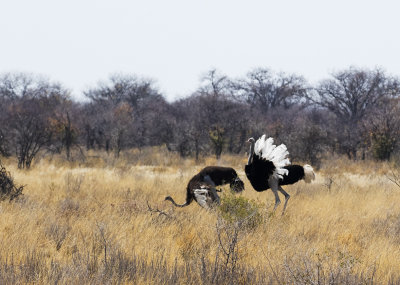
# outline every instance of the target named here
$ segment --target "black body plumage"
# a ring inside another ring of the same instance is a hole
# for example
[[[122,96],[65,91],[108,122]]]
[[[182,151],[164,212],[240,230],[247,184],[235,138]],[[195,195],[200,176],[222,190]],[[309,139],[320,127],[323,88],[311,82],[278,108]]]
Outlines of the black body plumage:
[[[236,172],[233,168],[228,167],[214,166],[208,166],[204,168],[196,175],[199,175],[202,181],[207,176],[209,176],[216,186],[223,185],[235,180],[238,176]]]
[[[253,153],[252,163],[248,165],[245,165],[245,173],[251,184],[256,191],[261,192],[269,189],[268,179],[273,173],[275,169],[273,162],[264,159]],[[283,168],[288,170],[288,174],[283,176],[283,178],[279,179],[279,185],[288,185],[293,184],[303,179],[305,174],[303,166],[297,165],[291,165],[283,167]]]
[[[280,179],[279,181],[279,185],[288,185],[293,184],[303,179],[305,174],[303,166],[297,165],[288,165],[290,166],[286,166],[283,168],[288,170],[288,175],[283,175],[283,179]]]
[[[270,187],[268,184],[268,178],[274,173],[275,167],[272,161],[266,160],[262,158],[255,154],[253,154],[252,163],[245,166],[245,173],[251,184],[255,190],[260,192],[269,189]]]
[[[169,196],[164,199],[171,201],[175,206],[182,207],[189,205],[195,198],[194,190],[206,186],[209,188],[226,184],[230,184],[231,189],[237,192],[244,191],[244,185],[243,181],[239,178],[236,172],[233,168],[229,167],[213,166],[208,166],[203,168],[200,172],[192,177],[188,183],[186,190],[186,201],[183,205],[176,204],[170,196]]]

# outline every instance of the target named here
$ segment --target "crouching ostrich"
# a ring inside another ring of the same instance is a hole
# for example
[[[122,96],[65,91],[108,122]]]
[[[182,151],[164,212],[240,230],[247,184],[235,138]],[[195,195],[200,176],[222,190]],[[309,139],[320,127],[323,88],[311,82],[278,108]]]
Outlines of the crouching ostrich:
[[[172,202],[177,207],[184,207],[189,205],[194,200],[201,206],[207,209],[211,207],[215,204],[220,204],[220,199],[217,193],[221,191],[214,187],[230,183],[231,191],[240,192],[244,190],[244,183],[238,176],[235,170],[229,167],[209,166],[204,168],[197,174],[192,177],[187,185],[186,202],[183,204],[177,204],[172,197],[168,196],[164,199]]]
[[[274,212],[280,202],[278,191],[282,193],[285,197],[285,202],[282,214],[284,214],[290,195],[282,189],[281,185],[286,185],[293,184],[303,179],[307,183],[311,183],[311,181],[315,179],[315,174],[312,167],[307,164],[303,166],[297,165],[290,165],[290,161],[287,157],[289,153],[284,143],[278,146],[274,145],[273,137],[266,139],[266,135],[264,135],[255,142],[254,138],[249,138],[250,148],[248,162],[245,166],[245,171],[246,175],[254,189],[259,192],[267,190],[271,188],[275,196],[275,201]]]

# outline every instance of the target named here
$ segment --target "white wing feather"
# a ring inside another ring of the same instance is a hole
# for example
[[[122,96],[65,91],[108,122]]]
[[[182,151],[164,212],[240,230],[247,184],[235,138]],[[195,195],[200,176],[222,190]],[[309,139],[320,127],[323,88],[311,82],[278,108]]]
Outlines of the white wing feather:
[[[263,158],[272,162],[275,166],[275,170],[273,175],[277,178],[283,178],[282,176],[288,174],[288,170],[283,168],[288,165],[290,165],[290,161],[287,157],[289,153],[286,146],[283,144],[276,146],[272,137],[266,138],[265,134],[256,141],[254,150],[257,155]]]
[[[201,188],[199,189],[195,189],[194,192],[195,197],[198,204],[203,207],[203,208],[208,209],[214,205],[214,204],[218,204],[220,203],[220,199],[214,187],[207,185],[203,185],[199,187]]]
[[[194,192],[195,197],[198,204],[204,208],[208,209],[209,207],[207,200],[207,198],[208,190],[204,189],[195,189]]]

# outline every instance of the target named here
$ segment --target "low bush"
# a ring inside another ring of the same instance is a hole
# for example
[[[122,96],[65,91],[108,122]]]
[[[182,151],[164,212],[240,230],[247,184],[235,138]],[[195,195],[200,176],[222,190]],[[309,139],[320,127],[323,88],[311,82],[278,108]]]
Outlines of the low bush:
[[[0,160],[0,201],[5,201],[3,200],[9,199],[10,202],[19,196],[23,194],[22,193],[24,186],[16,186],[10,173],[5,169]]]
[[[222,218],[229,223],[239,223],[246,228],[251,229],[255,228],[262,223],[263,219],[262,215],[260,211],[261,205],[254,201],[255,200],[250,200],[242,196],[236,196],[232,194],[229,194],[221,198],[221,206],[219,207],[219,211]]]

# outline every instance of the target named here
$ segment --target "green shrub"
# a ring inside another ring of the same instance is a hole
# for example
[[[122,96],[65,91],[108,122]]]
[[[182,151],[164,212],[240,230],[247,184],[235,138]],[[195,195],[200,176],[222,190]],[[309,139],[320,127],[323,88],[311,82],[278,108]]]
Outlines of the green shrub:
[[[226,222],[231,223],[241,223],[245,227],[251,229],[255,228],[262,223],[263,219],[261,212],[260,214],[261,205],[254,201],[255,200],[250,200],[242,196],[235,196],[232,194],[224,196],[221,200],[221,205],[219,208],[219,212],[221,216]]]
[[[395,148],[396,144],[396,139],[387,134],[388,133],[382,132],[384,133],[373,133],[371,136],[372,140],[372,144],[371,146],[373,157],[378,160],[389,160],[391,155]]]

